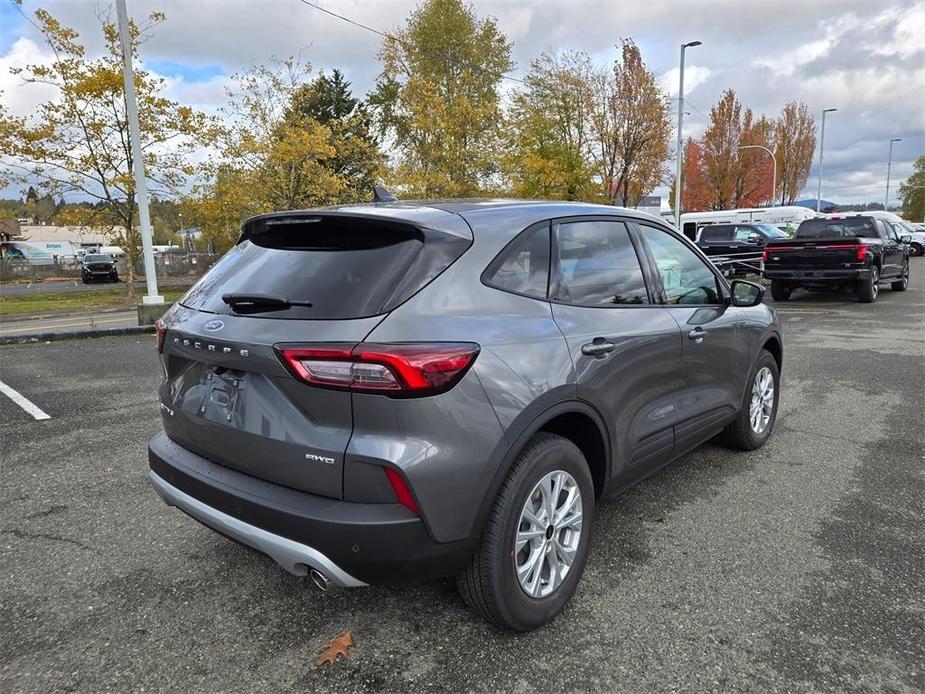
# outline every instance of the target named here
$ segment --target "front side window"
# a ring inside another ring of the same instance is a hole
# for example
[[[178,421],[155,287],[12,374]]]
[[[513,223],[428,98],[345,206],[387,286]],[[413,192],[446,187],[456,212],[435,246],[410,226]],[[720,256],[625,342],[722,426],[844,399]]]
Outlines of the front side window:
[[[701,258],[684,243],[664,230],[645,225],[637,225],[655,262],[665,295],[665,301],[669,304],[722,304],[722,297],[716,276]]]
[[[735,233],[733,239],[736,242],[743,243],[747,243],[751,240],[755,239],[758,235],[757,231],[753,227],[747,226],[736,226]]]
[[[511,243],[489,267],[484,279],[485,283],[496,288],[536,298],[546,299],[550,253],[549,226],[547,222],[540,227],[521,235]]]
[[[639,261],[625,225],[621,222],[600,220],[561,223],[558,227],[557,260],[557,272],[553,299],[559,302],[582,306],[604,306],[649,304],[649,299]]]

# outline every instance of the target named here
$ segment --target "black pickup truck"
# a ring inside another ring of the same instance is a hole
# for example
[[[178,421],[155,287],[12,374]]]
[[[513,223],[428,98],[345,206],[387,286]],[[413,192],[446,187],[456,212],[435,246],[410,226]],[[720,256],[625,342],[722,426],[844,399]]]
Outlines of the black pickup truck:
[[[821,289],[841,286],[853,289],[861,302],[869,303],[876,300],[881,282],[890,280],[893,291],[905,291],[909,280],[909,236],[899,237],[893,227],[871,216],[831,216],[802,221],[792,241],[772,241],[765,246],[762,259],[764,277],[771,280],[771,293],[775,301],[787,301],[795,288]]]
[[[763,248],[772,241],[788,240],[789,236],[781,230],[769,224],[753,223],[732,223],[728,224],[711,224],[702,227],[695,243],[725,275],[753,272],[762,255]]]

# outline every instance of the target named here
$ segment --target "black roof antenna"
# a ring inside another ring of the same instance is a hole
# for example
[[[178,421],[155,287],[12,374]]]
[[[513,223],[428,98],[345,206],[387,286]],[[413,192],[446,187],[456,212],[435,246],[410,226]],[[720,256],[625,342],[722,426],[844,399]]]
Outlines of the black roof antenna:
[[[372,202],[377,203],[383,202],[387,203],[398,202],[398,198],[384,186],[375,185],[374,188],[374,196]]]

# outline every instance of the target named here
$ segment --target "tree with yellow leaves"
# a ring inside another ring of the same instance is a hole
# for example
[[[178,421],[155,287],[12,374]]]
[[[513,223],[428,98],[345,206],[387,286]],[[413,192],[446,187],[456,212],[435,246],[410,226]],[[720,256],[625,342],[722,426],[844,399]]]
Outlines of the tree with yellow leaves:
[[[53,56],[52,62],[12,70],[27,84],[54,85],[55,96],[37,107],[31,117],[17,118],[4,111],[0,115],[0,177],[26,185],[33,184],[43,195],[96,201],[96,206],[72,206],[68,223],[110,227],[114,243],[125,250],[129,266],[127,279],[132,280],[135,261],[141,256],[135,187],[124,97],[121,48],[117,27],[105,17],[100,18],[106,52],[99,58],[89,58],[77,32],[61,23],[42,8],[35,13],[35,25]],[[174,196],[193,172],[188,155],[210,141],[213,131],[209,117],[163,97],[164,80],[141,69],[135,73],[143,156],[150,187],[155,194]],[[130,21],[133,55],[155,25],[164,20],[164,14],[154,12],[142,26]]]

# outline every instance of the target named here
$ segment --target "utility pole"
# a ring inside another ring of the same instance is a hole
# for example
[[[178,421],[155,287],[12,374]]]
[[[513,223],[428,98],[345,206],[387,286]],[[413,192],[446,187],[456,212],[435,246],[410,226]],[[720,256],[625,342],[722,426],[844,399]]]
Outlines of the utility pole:
[[[888,204],[890,184],[891,169],[893,144],[897,142],[901,142],[902,138],[895,138],[890,140],[889,145],[889,151],[888,166],[884,206],[884,210],[888,212]]]
[[[773,165],[772,176],[772,193],[771,206],[773,206],[776,200],[776,191],[777,171],[776,158],[775,153],[768,148],[760,145],[747,145],[738,147],[738,150],[754,148],[761,149],[768,153],[771,156]]]
[[[817,214],[820,213],[821,199],[822,176],[823,170],[823,155],[826,113],[838,111],[836,108],[831,108],[822,110],[822,117],[819,154],[819,167],[818,178],[817,197],[816,210]]]
[[[682,171],[683,149],[683,138],[682,133],[684,109],[684,82],[685,54],[686,48],[702,45],[702,41],[695,41],[680,45],[680,65],[678,109],[677,144],[676,178],[675,187],[675,228],[681,232],[680,218],[681,210]]]
[[[142,297],[142,304],[164,304],[164,297],[158,294],[149,211],[149,202],[140,137],[137,102],[133,78],[132,61],[132,45],[128,25],[128,18],[125,0],[115,0],[123,57],[123,72],[126,106],[136,194],[139,208],[139,216],[147,294]]]

